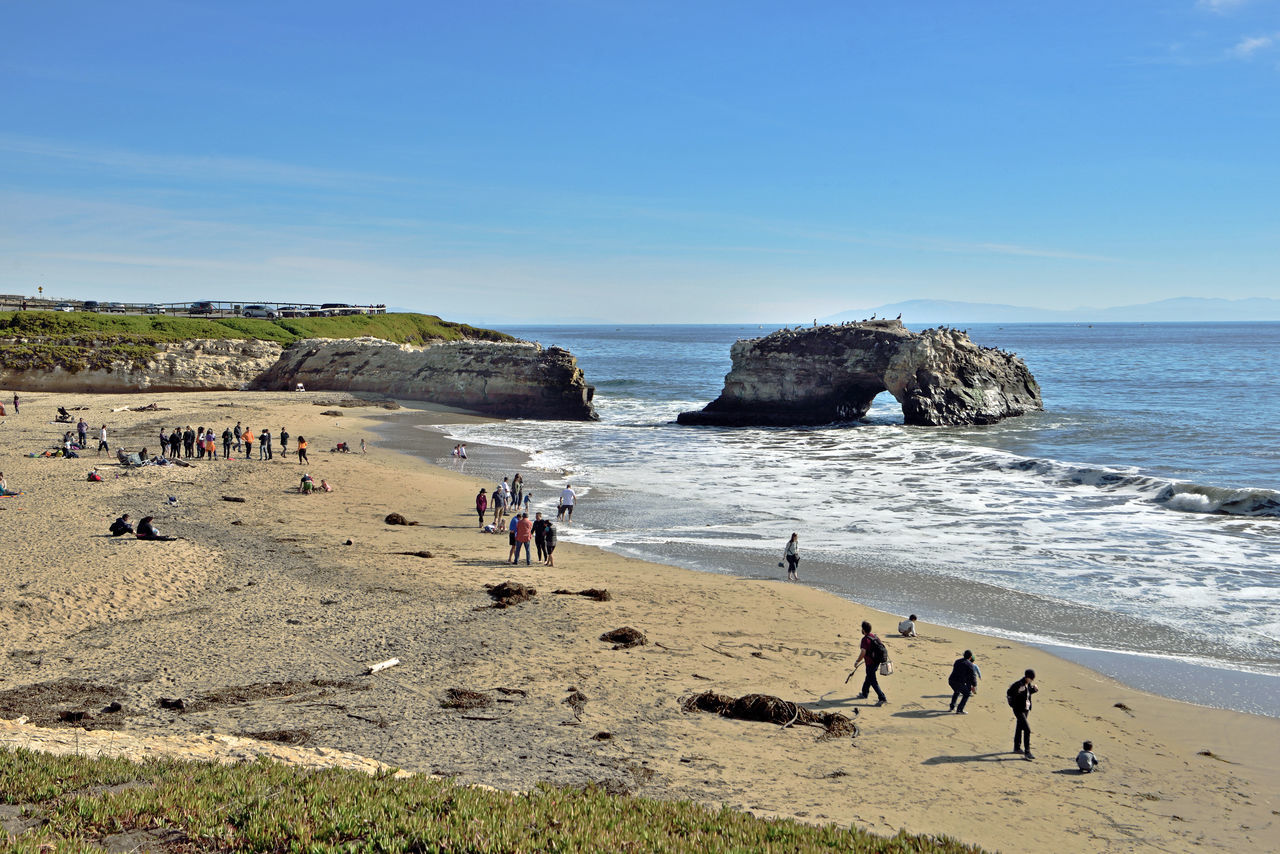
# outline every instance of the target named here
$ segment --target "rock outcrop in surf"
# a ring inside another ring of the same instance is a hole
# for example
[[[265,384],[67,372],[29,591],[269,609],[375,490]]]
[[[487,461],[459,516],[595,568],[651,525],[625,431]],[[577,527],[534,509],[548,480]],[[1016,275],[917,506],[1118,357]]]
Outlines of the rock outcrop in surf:
[[[746,426],[784,426],[822,424],[864,418],[877,394],[888,391],[901,403],[905,424],[928,426],[988,424],[1043,408],[1038,384],[1020,357],[1006,351],[976,346],[963,331],[940,328],[911,333],[899,320],[874,320],[857,323],[778,331],[762,338],[736,341],[731,350],[732,365],[720,396],[701,410],[680,413],[678,423],[690,425]]]

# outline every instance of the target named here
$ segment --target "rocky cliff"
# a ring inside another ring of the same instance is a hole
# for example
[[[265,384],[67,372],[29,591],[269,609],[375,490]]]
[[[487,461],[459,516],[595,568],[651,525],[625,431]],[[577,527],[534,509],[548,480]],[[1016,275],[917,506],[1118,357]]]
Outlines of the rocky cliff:
[[[292,388],[298,381],[310,388],[374,393],[398,398],[427,401],[499,416],[594,421],[593,389],[587,385],[573,355],[555,346],[549,349],[527,342],[491,342],[461,341],[422,346],[400,345],[372,338],[349,339],[309,339],[290,345],[275,364],[254,382],[254,388]]]
[[[592,391],[569,351],[527,343],[468,340],[422,346],[400,345],[373,338],[305,339],[289,345],[260,340],[192,340],[179,343],[104,343],[17,339],[0,340],[0,388],[62,392],[120,392],[292,388],[300,381],[310,390],[343,390],[437,403],[499,416],[593,421]]]
[[[819,424],[864,418],[877,394],[888,390],[901,404],[906,424],[927,426],[987,424],[1043,408],[1038,385],[1022,360],[1012,353],[975,345],[964,332],[948,329],[933,329],[914,334],[894,319],[775,332],[763,338],[737,341],[731,349],[732,367],[720,396],[702,410],[679,414],[680,424],[738,426]]]
[[[117,343],[95,345],[91,342],[51,344],[37,340],[24,339],[0,342],[0,387],[34,391],[118,393],[144,391],[222,390],[243,388],[277,362],[284,348],[280,343],[259,340],[197,339],[182,342],[122,346]]]

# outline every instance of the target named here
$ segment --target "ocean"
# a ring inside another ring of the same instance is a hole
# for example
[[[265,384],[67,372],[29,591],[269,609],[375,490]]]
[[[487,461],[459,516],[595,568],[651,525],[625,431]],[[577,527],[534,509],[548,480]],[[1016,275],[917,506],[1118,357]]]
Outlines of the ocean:
[[[1280,323],[1215,324],[973,324],[967,328],[975,343],[1011,350],[1023,357],[1041,385],[1046,411],[978,428],[905,427],[896,400],[883,392],[864,421],[806,428],[716,428],[676,426],[679,411],[699,408],[720,394],[733,340],[767,334],[777,326],[694,325],[510,327],[503,332],[573,351],[595,392],[600,423],[511,421],[447,426],[448,436],[473,446],[469,470],[500,479],[514,460],[487,463],[474,444],[517,449],[515,462],[533,488],[535,509],[554,509],[560,487],[571,481],[581,500],[572,527],[562,527],[562,538],[668,564],[751,577],[785,578],[777,565],[791,532],[800,534],[802,581],[891,612],[1044,646],[1142,688],[1206,704],[1280,716],[1280,377]]]

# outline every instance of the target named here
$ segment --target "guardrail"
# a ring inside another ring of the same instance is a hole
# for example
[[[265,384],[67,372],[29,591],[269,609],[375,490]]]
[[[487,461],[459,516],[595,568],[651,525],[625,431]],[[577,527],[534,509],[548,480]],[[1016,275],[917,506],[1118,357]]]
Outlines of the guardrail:
[[[0,295],[0,310],[52,310],[95,311],[101,313],[176,315],[199,317],[244,317],[246,308],[251,310],[261,308],[274,312],[277,318],[351,315],[360,314],[386,314],[386,304],[369,305],[274,303],[223,301],[203,301],[172,303],[130,303],[23,297],[19,295]]]

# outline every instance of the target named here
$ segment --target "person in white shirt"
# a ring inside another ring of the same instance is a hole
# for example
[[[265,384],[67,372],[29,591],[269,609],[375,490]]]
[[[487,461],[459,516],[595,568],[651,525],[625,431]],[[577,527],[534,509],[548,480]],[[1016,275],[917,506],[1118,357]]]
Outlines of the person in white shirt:
[[[901,636],[913,638],[917,636],[915,629],[915,621],[919,618],[915,615],[911,614],[908,619],[901,621],[898,626],[898,630]]]
[[[562,519],[571,524],[571,522],[574,506],[576,502],[576,493],[568,483],[560,495],[560,505],[557,519]]]

